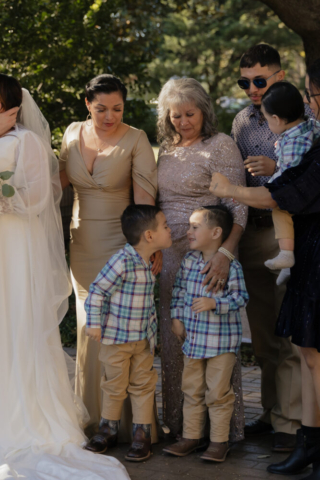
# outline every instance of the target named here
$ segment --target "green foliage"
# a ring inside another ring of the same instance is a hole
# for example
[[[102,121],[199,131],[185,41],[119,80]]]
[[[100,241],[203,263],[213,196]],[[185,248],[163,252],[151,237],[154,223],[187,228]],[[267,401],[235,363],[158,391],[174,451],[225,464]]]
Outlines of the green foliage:
[[[8,198],[13,196],[15,193],[15,191],[13,187],[9,185],[5,184],[1,186],[2,191],[2,194],[3,196]]]
[[[200,2],[190,0],[184,3],[184,7],[177,12],[171,13],[164,19],[163,27],[164,37],[159,54],[151,63],[148,68],[151,76],[162,84],[173,76],[182,76],[193,77],[202,83],[215,103],[223,96],[242,98],[246,95],[236,86],[236,81],[239,75],[239,61],[244,51],[254,44],[263,43],[268,43],[279,49],[283,60],[283,65],[289,74],[289,78],[299,84],[300,80],[304,73],[304,56],[302,42],[299,36],[288,29],[270,9],[261,3],[248,0],[204,0]],[[218,107],[217,112],[221,129],[229,133],[231,119],[236,112],[226,112]]]
[[[1,190],[2,196],[7,198],[12,197],[15,193],[15,191],[13,187],[9,185],[4,183],[5,181],[9,180],[14,173],[9,171],[3,171],[5,172],[0,172],[0,180]]]
[[[161,39],[161,19],[170,10],[165,1],[155,0],[148,2],[141,0],[27,0],[6,0],[1,2],[0,17],[2,59],[0,63],[0,70],[19,79],[24,87],[28,88],[56,134],[57,140],[67,125],[85,118],[87,113],[84,103],[84,85],[94,76],[103,73],[113,73],[120,77],[130,89],[131,95],[148,91],[152,87],[146,66],[158,55]],[[129,101],[128,109],[132,112],[134,108]]]
[[[149,105],[142,99],[133,99],[126,104],[124,116],[124,121],[130,125],[137,128],[144,130],[148,136],[149,140],[152,142],[156,142],[156,123],[157,119],[156,114],[156,110]]]
[[[75,347],[77,342],[77,330],[76,309],[76,305],[74,291],[69,298],[69,309],[65,317],[60,325],[60,329],[61,341],[64,347]]]
[[[14,173],[15,172],[5,171],[4,172],[0,172],[0,179],[4,181],[6,181],[10,179]]]

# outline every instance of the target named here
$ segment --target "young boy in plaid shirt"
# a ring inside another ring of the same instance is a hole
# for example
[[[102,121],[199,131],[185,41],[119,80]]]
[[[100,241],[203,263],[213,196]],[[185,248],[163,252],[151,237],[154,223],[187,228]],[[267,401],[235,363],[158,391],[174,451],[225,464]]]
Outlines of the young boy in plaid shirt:
[[[216,206],[212,207],[202,207],[194,211],[189,220],[188,238],[191,250],[184,258],[175,280],[171,305],[172,331],[180,340],[184,341],[182,349],[184,353],[184,367],[182,379],[182,390],[184,394],[183,415],[183,436],[180,441],[164,449],[165,452],[178,456],[184,456],[197,449],[206,446],[203,436],[208,410],[210,419],[210,445],[201,458],[207,460],[223,462],[229,450],[228,443],[230,423],[234,407],[235,397],[231,383],[231,377],[241,343],[242,334],[241,319],[239,309],[247,304],[248,298],[240,263],[235,258],[231,261],[229,274],[226,286],[220,281],[222,290],[217,293],[207,292],[206,287],[202,285],[205,275],[201,273],[205,265],[217,252],[230,233],[233,225],[232,215],[225,206]]]
[[[272,85],[262,97],[261,110],[267,121],[270,131],[281,136],[275,145],[275,152],[278,159],[277,166],[277,170],[270,179],[268,183],[270,183],[283,173],[286,169],[297,166],[301,161],[305,153],[309,151],[313,144],[320,136],[320,123],[312,118],[305,118],[305,112],[303,99],[298,89],[293,85],[287,82],[279,82]],[[290,274],[289,268],[293,266],[295,262],[294,255],[294,229],[291,213],[281,210],[278,207],[272,210],[272,215],[276,237],[279,241],[280,253],[274,258],[266,261],[265,265],[272,270],[281,269],[285,269],[280,274],[277,280],[278,285],[282,283]]]
[[[101,341],[100,358],[104,371],[101,381],[103,396],[102,416],[98,433],[93,436],[86,446],[86,449],[98,453],[104,453],[109,448],[116,445],[118,429],[123,403],[129,392],[133,414],[133,441],[125,459],[133,461],[142,461],[150,457],[151,449],[151,429],[157,373],[153,368],[154,352],[157,330],[157,321],[154,300],[154,290],[155,278],[151,271],[152,265],[149,258],[156,252],[171,246],[171,234],[164,215],[158,207],[147,205],[130,205],[121,216],[122,229],[128,243],[124,247],[111,257],[90,287],[85,304],[87,315],[87,325],[86,332],[93,340]]]

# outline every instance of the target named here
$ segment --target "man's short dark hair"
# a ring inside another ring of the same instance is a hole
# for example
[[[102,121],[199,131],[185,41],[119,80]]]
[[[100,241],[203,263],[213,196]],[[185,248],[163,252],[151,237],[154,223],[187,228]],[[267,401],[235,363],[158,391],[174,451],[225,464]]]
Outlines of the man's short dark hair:
[[[234,221],[233,216],[230,210],[226,206],[222,205],[217,205],[213,206],[204,206],[194,210],[194,212],[203,211],[205,214],[205,220],[209,228],[213,228],[217,226],[221,227],[222,231],[222,243],[228,238],[232,230]]]
[[[305,112],[303,99],[298,89],[292,84],[288,82],[277,82],[272,85],[262,97],[262,104],[267,113],[271,115],[276,115],[281,119],[286,120],[286,123],[292,123],[299,119],[303,119],[305,115]]]
[[[245,52],[242,56],[240,62],[240,68],[252,68],[259,63],[261,67],[268,66],[275,66],[281,69],[281,62],[279,52],[271,46],[264,44],[260,44],[252,47]]]
[[[148,230],[156,230],[158,226],[156,216],[161,210],[159,207],[150,205],[141,204],[135,205],[129,205],[124,211],[121,217],[121,224],[123,233],[126,238],[128,243],[133,246],[137,245],[139,242],[143,233]]]

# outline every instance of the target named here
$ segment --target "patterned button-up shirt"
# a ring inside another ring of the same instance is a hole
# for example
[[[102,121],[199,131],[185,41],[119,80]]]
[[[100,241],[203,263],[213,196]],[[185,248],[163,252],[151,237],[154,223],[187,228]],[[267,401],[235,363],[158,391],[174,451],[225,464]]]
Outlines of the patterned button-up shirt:
[[[309,151],[312,146],[314,141],[320,137],[320,123],[313,119],[309,119],[303,122],[296,126],[295,126],[281,134],[279,140],[276,142],[275,151],[278,160],[277,164],[278,170],[271,178],[268,182],[271,182],[280,175],[288,168],[297,166],[306,152]]]
[[[102,327],[102,343],[107,345],[134,342],[147,338],[150,344],[151,351],[156,343],[157,321],[154,300],[154,292],[155,276],[151,273],[152,263],[147,264],[130,244],[126,244],[124,248],[111,257],[90,287],[88,296],[85,302],[85,309],[87,313],[87,327]]]
[[[229,352],[237,353],[241,344],[242,332],[241,319],[239,309],[247,304],[249,298],[245,284],[241,265],[237,260],[231,261],[228,279],[223,291],[216,293],[206,292],[206,286],[201,285],[206,275],[200,273],[205,265],[201,252],[191,251],[186,255],[176,276],[171,303],[171,318],[179,320],[184,323],[187,336],[182,348],[185,355],[191,358],[209,358]],[[193,300],[200,297],[214,298],[216,302],[216,309],[195,314],[191,309]]]
[[[259,108],[251,104],[238,113],[234,119],[232,127],[231,136],[236,143],[241,153],[243,160],[246,160],[250,156],[265,156],[270,158],[277,162],[275,150],[275,142],[279,139],[279,135],[272,133],[264,116]],[[263,186],[270,180],[270,176],[252,176],[246,169],[246,176],[247,186],[254,187]],[[249,207],[249,215],[260,215],[266,210],[261,210]],[[305,105],[305,114],[312,117],[313,114],[309,106]]]

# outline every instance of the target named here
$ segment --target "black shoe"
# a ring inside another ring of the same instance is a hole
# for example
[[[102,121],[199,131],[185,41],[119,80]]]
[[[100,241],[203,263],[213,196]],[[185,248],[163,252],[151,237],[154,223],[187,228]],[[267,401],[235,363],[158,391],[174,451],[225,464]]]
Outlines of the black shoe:
[[[294,434],[289,434],[282,432],[276,432],[274,435],[273,440],[273,444],[272,451],[277,452],[291,452],[295,449],[296,443],[296,435]]]
[[[303,434],[302,429],[297,430],[296,442],[296,446],[294,450],[288,458],[282,462],[276,464],[272,464],[267,467],[267,471],[274,474],[291,475],[298,474],[304,470],[307,466],[314,462],[318,461],[320,454],[320,445],[315,445],[307,449],[306,438]]]
[[[320,480],[320,461],[313,463],[313,473],[307,477],[301,480]]]
[[[264,422],[260,420],[255,420],[245,425],[244,432],[245,436],[256,435],[258,435],[270,433],[273,431],[272,425],[268,423]]]

